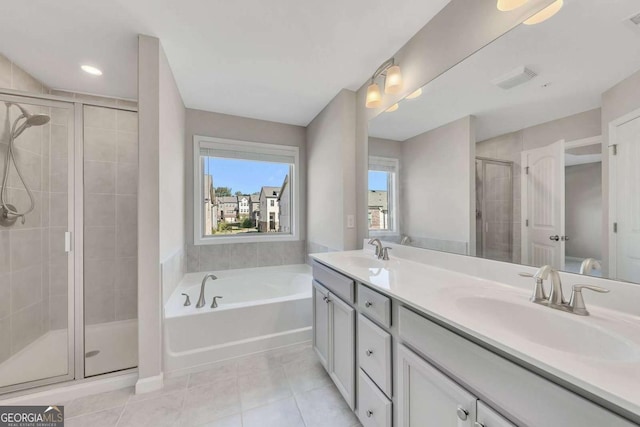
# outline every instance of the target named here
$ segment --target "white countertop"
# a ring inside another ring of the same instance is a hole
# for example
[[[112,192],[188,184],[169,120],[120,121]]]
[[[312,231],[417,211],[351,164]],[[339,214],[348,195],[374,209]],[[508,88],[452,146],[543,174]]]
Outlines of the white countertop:
[[[377,261],[370,251],[353,251],[310,254],[312,258],[379,291],[488,345],[499,351],[549,374],[550,379],[557,378],[572,385],[576,389],[591,394],[640,417],[640,317],[588,305],[595,295],[584,296],[591,316],[577,316],[529,302],[530,292],[502,283],[483,279],[417,262],[394,257],[389,261]],[[480,321],[476,312],[471,313],[464,302],[472,301],[467,296],[476,296],[508,304],[515,308],[522,319],[530,313],[535,317],[535,323],[523,324],[525,330],[521,335],[515,327],[504,326],[512,322],[511,317],[492,314]],[[544,330],[550,327],[559,330],[559,336],[575,327],[594,332],[588,339],[577,343],[587,354],[577,354],[562,348],[563,341],[544,340]],[[536,340],[526,339],[529,333],[543,337]],[[613,351],[613,357],[604,357],[601,352]]]

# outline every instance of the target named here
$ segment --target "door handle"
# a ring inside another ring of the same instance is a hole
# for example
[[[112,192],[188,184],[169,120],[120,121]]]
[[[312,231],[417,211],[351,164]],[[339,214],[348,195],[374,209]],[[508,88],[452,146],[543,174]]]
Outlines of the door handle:
[[[569,241],[569,236],[562,236],[561,239],[563,241]]]
[[[560,240],[560,236],[558,235],[553,235],[549,237],[550,240],[555,241],[556,241],[556,242]]]

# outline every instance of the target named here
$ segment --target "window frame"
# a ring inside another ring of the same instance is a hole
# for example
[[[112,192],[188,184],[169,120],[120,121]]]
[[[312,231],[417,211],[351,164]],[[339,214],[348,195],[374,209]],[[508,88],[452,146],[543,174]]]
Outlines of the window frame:
[[[251,243],[281,241],[300,241],[300,158],[300,147],[285,145],[228,139],[197,135],[193,135],[193,142],[193,232],[195,245],[210,245],[236,243]],[[291,195],[290,207],[292,220],[291,221],[291,233],[254,233],[247,235],[241,235],[205,236],[203,232],[204,218],[202,207],[204,203],[203,196],[204,192],[202,176],[204,172],[203,163],[200,158],[200,148],[233,150],[239,153],[246,153],[270,155],[281,155],[293,157],[294,161],[290,167],[289,180]]]
[[[399,213],[398,209],[399,205],[399,172],[400,164],[399,159],[393,157],[373,156],[369,156],[367,174],[371,171],[380,172],[385,172],[390,173],[388,181],[388,192],[390,193],[388,197],[388,211],[390,228],[385,230],[369,229],[369,219],[367,216],[367,230],[370,237],[382,237],[399,236]],[[367,182],[367,195],[370,190]],[[376,165],[381,166],[379,170],[375,168]],[[367,214],[369,214],[369,209],[367,206]],[[390,168],[392,171],[386,170]]]

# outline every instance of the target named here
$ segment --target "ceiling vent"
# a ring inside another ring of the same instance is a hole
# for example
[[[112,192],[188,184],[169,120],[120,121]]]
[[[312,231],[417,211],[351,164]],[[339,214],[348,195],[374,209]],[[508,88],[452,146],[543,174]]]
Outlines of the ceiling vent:
[[[503,89],[510,89],[517,86],[527,82],[537,76],[535,72],[524,66],[520,66],[498,78],[492,80],[492,84],[493,84]]]

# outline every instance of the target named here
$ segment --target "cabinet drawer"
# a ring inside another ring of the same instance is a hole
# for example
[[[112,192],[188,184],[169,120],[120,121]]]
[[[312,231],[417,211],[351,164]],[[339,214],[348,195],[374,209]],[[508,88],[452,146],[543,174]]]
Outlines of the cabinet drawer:
[[[358,415],[363,427],[391,427],[392,419],[392,403],[376,386],[361,369],[359,375],[358,413]]]
[[[358,287],[358,304],[360,311],[366,314],[370,318],[387,327],[391,327],[391,302],[390,298],[371,289],[363,285],[359,284]]]
[[[392,385],[391,342],[391,335],[360,314],[358,317],[358,357],[360,366],[377,385],[387,396],[392,396]]]
[[[354,293],[354,281],[347,277],[315,261],[314,261],[312,266],[313,278],[336,295],[348,302],[353,303],[355,302]]]

